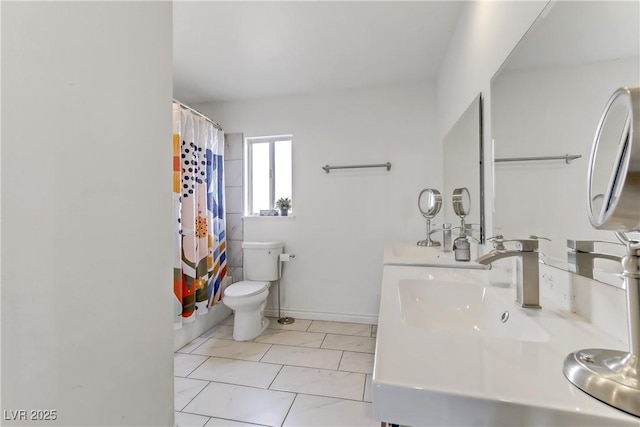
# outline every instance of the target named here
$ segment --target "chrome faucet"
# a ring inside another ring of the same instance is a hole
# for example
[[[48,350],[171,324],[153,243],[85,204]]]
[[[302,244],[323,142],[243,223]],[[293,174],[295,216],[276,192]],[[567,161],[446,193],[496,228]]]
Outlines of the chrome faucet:
[[[619,264],[622,258],[623,257],[611,254],[594,252],[594,241],[572,240],[567,240],[567,245],[569,250],[567,254],[569,266],[569,271],[587,278],[593,279],[594,259],[605,259],[617,262]],[[616,244],[615,242],[601,242]]]
[[[442,228],[443,234],[443,240],[442,244],[444,253],[445,252],[452,252],[453,248],[452,239],[452,235],[451,224],[449,223],[445,223]]]
[[[508,241],[512,241],[516,242],[516,249],[510,250],[495,250],[478,258],[476,261],[484,266],[501,259],[511,257],[521,257],[523,269],[516,285],[516,303],[524,308],[541,308],[539,301],[539,278],[538,239],[515,239],[513,240],[501,240],[501,242]]]

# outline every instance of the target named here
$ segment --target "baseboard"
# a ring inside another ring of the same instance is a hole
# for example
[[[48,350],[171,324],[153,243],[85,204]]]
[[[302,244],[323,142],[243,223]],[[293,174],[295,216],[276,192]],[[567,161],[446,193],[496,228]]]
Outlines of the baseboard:
[[[335,321],[342,322],[369,324],[378,324],[378,315],[347,314],[345,313],[333,313],[301,310],[281,309],[281,315],[295,318],[313,320]],[[273,308],[267,307],[265,310],[265,315],[269,317],[278,317],[278,312],[277,308]]]

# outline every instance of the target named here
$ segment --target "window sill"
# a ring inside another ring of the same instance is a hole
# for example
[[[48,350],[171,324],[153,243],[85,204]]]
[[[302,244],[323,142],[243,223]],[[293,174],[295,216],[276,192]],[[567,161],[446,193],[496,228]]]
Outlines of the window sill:
[[[284,221],[293,220],[295,219],[295,215],[282,216],[265,216],[251,215],[249,216],[242,216],[243,220],[256,221],[263,221],[261,220],[270,221]]]

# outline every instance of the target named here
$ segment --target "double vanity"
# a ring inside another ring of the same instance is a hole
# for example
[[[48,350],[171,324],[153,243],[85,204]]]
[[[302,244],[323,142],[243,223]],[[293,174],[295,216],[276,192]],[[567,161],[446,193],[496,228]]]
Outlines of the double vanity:
[[[527,309],[516,305],[516,288],[490,284],[488,267],[474,262],[456,262],[451,254],[435,248],[405,245],[387,245],[385,251],[373,383],[373,397],[375,417],[387,423],[411,426],[434,425],[493,425],[640,426],[640,419],[610,406],[588,395],[569,382],[563,374],[563,362],[568,354],[580,348],[607,348],[626,351],[627,344],[607,334],[585,320],[557,306],[542,293],[539,299],[543,309]]]
[[[420,192],[418,206],[427,223],[427,236],[415,245],[388,245],[385,250],[373,380],[373,401],[376,418],[391,425],[576,426],[640,426],[640,94],[638,34],[640,7],[639,2],[549,2],[491,80],[491,123],[483,123],[483,98],[479,94],[443,139],[443,192],[431,187]],[[487,255],[472,253],[490,242],[495,246]],[[617,245],[615,252],[596,250],[594,245]],[[483,141],[488,125],[492,149],[487,150]],[[485,209],[492,214],[491,229],[485,223]],[[431,228],[442,205],[445,215]]]

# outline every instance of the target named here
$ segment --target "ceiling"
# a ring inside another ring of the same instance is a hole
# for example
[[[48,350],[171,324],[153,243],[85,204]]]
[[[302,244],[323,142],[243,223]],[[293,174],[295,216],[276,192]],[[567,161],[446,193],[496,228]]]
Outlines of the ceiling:
[[[577,64],[631,57],[638,57],[640,53],[640,1],[557,1],[548,6],[514,50],[506,63],[505,67],[512,70],[559,65]]]
[[[189,104],[314,93],[380,85],[428,80],[436,76],[464,3],[455,1],[368,1],[232,2],[211,1],[207,2],[175,1],[173,12],[174,97]]]

